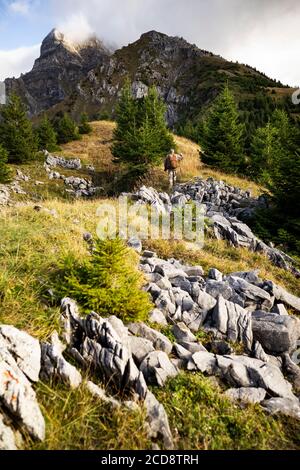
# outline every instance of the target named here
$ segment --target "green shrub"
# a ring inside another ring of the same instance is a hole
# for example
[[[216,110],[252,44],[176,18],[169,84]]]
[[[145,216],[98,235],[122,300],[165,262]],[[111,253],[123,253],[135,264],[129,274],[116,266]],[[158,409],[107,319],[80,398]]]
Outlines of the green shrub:
[[[156,396],[164,405],[170,421],[170,425],[176,440],[175,445],[178,450],[184,449],[211,450],[228,450],[233,449],[237,450],[250,449],[256,450],[273,449],[295,449],[299,447],[299,423],[291,418],[277,417],[271,417],[263,411],[259,405],[250,405],[242,407],[226,398],[221,387],[215,382],[199,373],[189,373],[181,373],[176,378],[169,380],[164,388],[154,390]]]
[[[58,149],[57,142],[57,136],[55,131],[48,117],[45,115],[36,130],[36,133],[38,141],[39,150],[46,150],[50,152],[56,151]]]
[[[80,119],[80,123],[78,129],[80,134],[90,134],[92,131],[92,127],[89,122],[89,119],[87,113],[82,113]]]
[[[132,250],[127,248],[122,240],[118,239],[110,240],[97,240],[95,250],[92,256],[80,262],[71,254],[63,260],[61,272],[57,284],[59,293],[63,296],[68,296],[76,299],[86,312],[93,310],[102,316],[115,315],[124,321],[142,321],[146,319],[151,307],[150,299],[147,293],[141,290],[144,278],[137,268],[137,256]]]
[[[55,131],[57,135],[57,142],[60,144],[64,144],[76,140],[80,140],[80,135],[78,129],[75,122],[69,114],[65,113],[61,116],[57,116],[54,121],[54,125]]]

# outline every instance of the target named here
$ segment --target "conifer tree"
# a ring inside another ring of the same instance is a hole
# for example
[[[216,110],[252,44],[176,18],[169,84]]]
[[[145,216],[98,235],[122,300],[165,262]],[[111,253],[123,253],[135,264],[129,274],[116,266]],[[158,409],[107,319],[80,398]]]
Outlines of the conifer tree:
[[[64,113],[62,117],[60,119],[56,120],[55,129],[55,130],[57,134],[57,140],[59,144],[64,144],[74,140],[79,140],[80,138],[79,134],[78,129],[75,122],[68,113]]]
[[[9,99],[8,104],[4,106],[1,110],[2,121],[0,125],[0,139],[2,144],[8,153],[8,161],[14,163],[22,163],[34,159],[36,155],[37,147],[37,143],[31,122],[27,117],[25,107],[18,95],[12,94]]]
[[[45,115],[43,119],[37,129],[37,133],[39,149],[42,150],[47,150],[50,152],[56,151],[57,147],[57,136],[55,131],[50,121],[46,115]]]
[[[151,307],[148,294],[141,289],[143,278],[137,268],[138,258],[119,238],[97,240],[93,256],[80,261],[73,256],[68,256],[64,261],[61,267],[62,278],[58,279],[58,289],[61,296],[69,295],[76,299],[86,311],[94,310],[102,316],[115,315],[125,321],[142,321],[146,319]]]
[[[277,146],[281,151],[277,155],[277,159],[273,158],[272,164],[270,168],[270,180],[268,187],[273,195],[274,200],[278,208],[287,216],[300,217],[299,201],[300,199],[300,149],[299,145],[300,139],[300,132],[298,128],[292,125],[286,112],[277,109],[273,114],[272,118],[272,122],[277,133]]]
[[[203,127],[202,145],[204,154],[201,160],[206,164],[214,166],[226,171],[237,172],[243,169],[245,161],[244,152],[244,125],[240,123],[238,111],[232,94],[227,85],[216,99],[214,103],[211,111]]]
[[[113,154],[117,162],[125,163],[130,174],[135,177],[141,176],[152,166],[159,164],[171,147],[175,147],[173,138],[167,128],[165,120],[165,106],[159,97],[157,91],[154,87],[150,87],[148,94],[144,99],[134,99],[131,90],[131,86],[129,80],[125,84],[117,109],[117,126],[114,135],[114,139]]]
[[[165,116],[166,114],[166,106],[163,101],[159,96],[155,86],[150,86],[147,96],[143,98],[140,103],[141,115],[140,121],[145,125],[153,128],[155,141],[154,146],[157,150],[156,154],[158,159],[160,159],[168,153],[172,147],[175,147],[175,145],[173,137],[167,128]],[[154,154],[153,157],[155,159]]]
[[[8,158],[8,154],[1,144],[0,145],[0,183],[7,183],[10,179],[10,173],[9,169],[7,165]]]
[[[131,89],[131,85],[129,80],[127,79],[122,90],[121,96],[116,108],[117,124],[116,128],[114,132],[114,138],[113,155],[121,160],[126,154],[126,149],[123,149],[123,146],[126,146],[128,139],[128,131],[131,135],[136,127],[137,109],[137,103],[134,99]]]
[[[270,174],[270,171],[274,169],[282,156],[283,150],[278,131],[270,122],[265,126],[257,129],[254,134],[251,142],[250,165],[249,173],[253,178],[266,183]]]
[[[89,122],[87,113],[82,113],[80,118],[79,131],[80,134],[89,134],[92,132],[92,128]]]

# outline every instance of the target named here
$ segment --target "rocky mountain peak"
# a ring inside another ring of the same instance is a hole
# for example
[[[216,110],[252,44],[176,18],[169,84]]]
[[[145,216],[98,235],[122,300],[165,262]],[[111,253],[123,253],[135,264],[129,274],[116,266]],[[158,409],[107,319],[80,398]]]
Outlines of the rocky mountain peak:
[[[65,34],[54,28],[45,38],[42,43],[41,48],[41,54],[40,59],[49,56],[49,55],[57,52],[61,49],[66,51],[72,54],[77,55],[83,50],[90,49],[100,50],[108,54],[111,53],[110,52],[97,37],[93,35],[81,42],[75,42],[71,40]]]
[[[71,44],[67,42],[63,33],[54,28],[51,31],[45,38],[42,43],[41,48],[41,56],[45,56],[55,51],[60,45],[69,46]]]

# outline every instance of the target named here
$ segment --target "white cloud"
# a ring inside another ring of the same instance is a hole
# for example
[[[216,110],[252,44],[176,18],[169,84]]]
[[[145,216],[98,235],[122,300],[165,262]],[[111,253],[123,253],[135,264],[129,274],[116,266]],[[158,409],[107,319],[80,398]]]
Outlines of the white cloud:
[[[31,2],[28,0],[16,0],[9,4],[9,9],[13,12],[21,15],[26,16],[30,13]]]
[[[230,59],[251,64],[272,77],[293,84],[300,83],[300,71],[296,61],[300,48],[299,24],[300,20],[300,4],[298,0],[221,0],[109,0],[51,0],[57,15],[57,24],[64,26],[76,11],[80,12],[80,23],[89,27],[77,28],[74,20],[74,29],[83,33],[92,30],[101,38],[121,46],[137,39],[142,33],[154,29],[170,35],[180,35],[201,48],[206,49]]]
[[[57,29],[65,34],[67,38],[74,42],[79,42],[83,41],[93,34],[94,31],[89,23],[89,21],[83,13],[79,12],[80,13],[75,13],[69,16],[64,20],[58,24]]]
[[[18,77],[22,73],[29,71],[32,67],[35,59],[38,57],[39,53],[40,45],[35,45],[30,47],[23,47],[8,51],[0,49],[0,61],[1,65],[0,74],[0,80],[10,77]]]
[[[213,52],[231,60],[250,64],[270,76],[292,85],[300,85],[300,71],[297,63],[300,47],[299,25],[300,21],[300,4],[299,0],[216,0],[109,0],[48,0],[49,9],[52,13],[51,22],[73,41],[82,41],[94,32],[102,39],[119,47],[136,40],[142,33],[154,29],[170,35],[179,35],[202,48]],[[30,14],[36,12],[36,6],[40,4],[39,15],[43,16],[43,2],[36,0],[14,0],[9,4],[24,14],[30,6]],[[22,70],[17,62],[15,75]],[[4,67],[9,68],[1,60],[1,74]],[[10,51],[6,60],[10,61]]]

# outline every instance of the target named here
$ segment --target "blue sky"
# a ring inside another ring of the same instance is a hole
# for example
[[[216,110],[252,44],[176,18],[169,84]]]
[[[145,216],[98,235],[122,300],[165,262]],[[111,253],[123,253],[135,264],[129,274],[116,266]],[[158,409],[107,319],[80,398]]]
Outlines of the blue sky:
[[[11,1],[5,0],[0,0],[0,49],[14,49],[19,47],[30,46],[34,44],[38,44],[45,35],[46,32],[53,27],[53,19],[51,9],[51,2],[40,0],[30,0],[32,1],[18,0]]]
[[[299,62],[300,40],[299,28],[300,20],[300,0],[47,0],[0,0],[0,81],[9,76],[16,76],[31,69],[35,58],[39,55],[40,43],[52,28],[56,27],[74,41],[80,41],[94,32],[103,40],[116,46],[122,46],[134,41],[144,32],[154,29],[172,35],[179,35],[200,47],[221,55],[227,59],[250,64],[270,76],[294,86],[300,86],[300,66]]]

